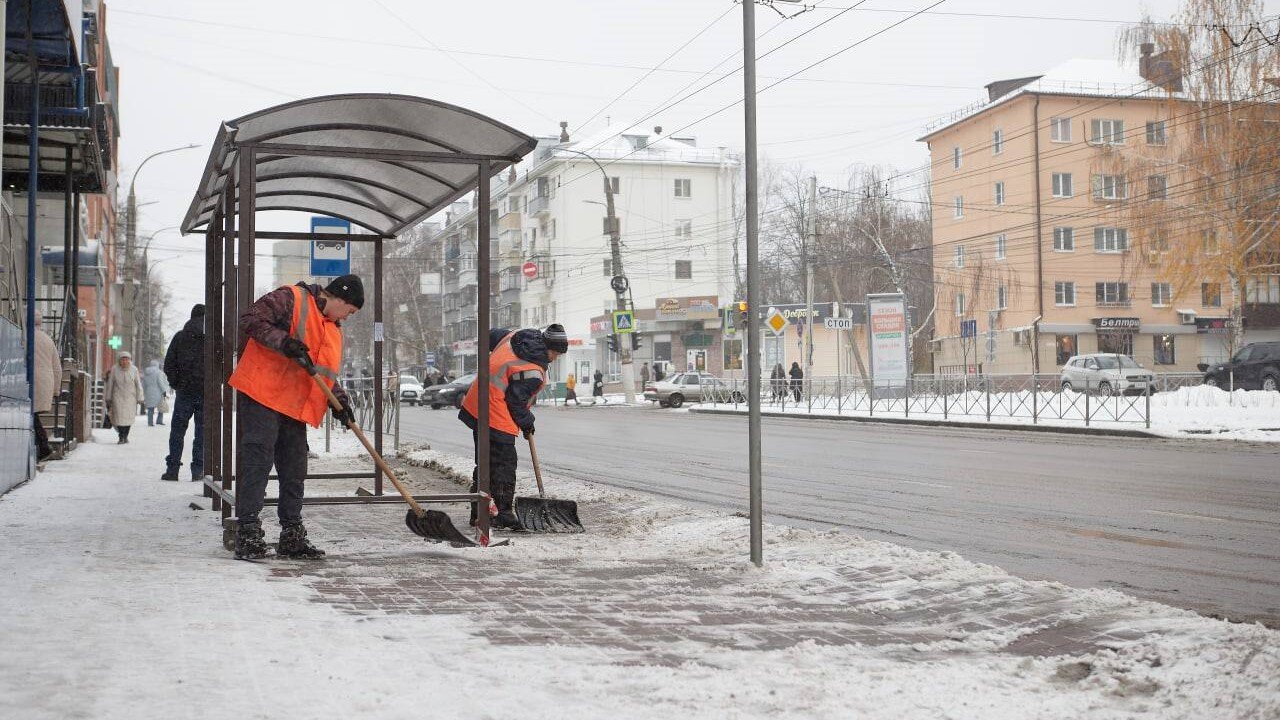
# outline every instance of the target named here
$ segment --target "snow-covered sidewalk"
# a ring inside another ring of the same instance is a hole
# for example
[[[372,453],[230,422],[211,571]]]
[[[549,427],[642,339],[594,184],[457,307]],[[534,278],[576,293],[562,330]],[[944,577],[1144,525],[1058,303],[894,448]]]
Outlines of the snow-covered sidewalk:
[[[216,513],[188,508],[192,501],[208,507],[194,483],[158,481],[165,434],[138,427],[132,444],[117,447],[108,431],[0,502],[0,717],[27,718],[622,718],[1196,718],[1280,717],[1280,633],[1255,626],[1234,625],[1111,592],[1025,581],[949,553],[920,552],[842,534],[767,527],[765,569],[745,563],[747,521],[560,478],[551,479],[557,497],[579,498],[591,531],[588,535],[517,537],[509,548],[455,549],[423,543],[402,528],[402,507],[309,506],[310,535],[331,554],[324,562],[237,563],[222,549]],[[423,450],[405,455],[417,463],[465,472],[466,460]]]

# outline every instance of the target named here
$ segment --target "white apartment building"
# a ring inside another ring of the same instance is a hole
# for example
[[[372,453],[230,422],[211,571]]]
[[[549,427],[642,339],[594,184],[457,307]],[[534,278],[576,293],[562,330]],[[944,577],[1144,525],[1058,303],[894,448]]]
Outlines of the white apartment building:
[[[723,148],[699,148],[694,138],[665,136],[658,127],[646,132],[611,128],[579,140],[543,138],[534,152],[503,178],[495,178],[492,193],[492,322],[495,327],[540,327],[558,321],[570,335],[570,358],[553,369],[553,381],[569,373],[616,372],[616,356],[592,341],[592,318],[615,309],[610,240],[607,234],[604,177],[608,176],[620,225],[623,271],[630,283],[631,300],[636,310],[654,309],[659,298],[715,296],[720,304],[733,300],[732,250],[736,232],[732,197],[739,161]],[[443,267],[444,322],[449,342],[450,370],[461,373],[475,368],[476,246],[475,207],[456,202],[442,229],[426,242],[439,246]],[[640,357],[653,359],[670,352],[671,339],[640,323]]]

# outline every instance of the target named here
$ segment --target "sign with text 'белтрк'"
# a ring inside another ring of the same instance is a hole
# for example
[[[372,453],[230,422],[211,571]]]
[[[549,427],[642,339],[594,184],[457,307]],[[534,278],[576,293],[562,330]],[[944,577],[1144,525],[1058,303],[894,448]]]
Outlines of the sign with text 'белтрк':
[[[904,298],[900,293],[867,295],[869,330],[868,334],[870,351],[872,380],[877,382],[892,381],[906,382],[910,374],[910,366],[908,360],[908,327]]]

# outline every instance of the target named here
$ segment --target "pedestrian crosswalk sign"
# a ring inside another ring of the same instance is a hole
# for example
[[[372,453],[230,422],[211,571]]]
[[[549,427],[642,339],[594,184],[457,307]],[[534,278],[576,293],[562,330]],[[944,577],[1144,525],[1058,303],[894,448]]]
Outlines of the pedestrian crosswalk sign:
[[[616,334],[622,334],[633,333],[635,328],[634,316],[633,311],[627,310],[613,312],[612,317],[613,332]]]

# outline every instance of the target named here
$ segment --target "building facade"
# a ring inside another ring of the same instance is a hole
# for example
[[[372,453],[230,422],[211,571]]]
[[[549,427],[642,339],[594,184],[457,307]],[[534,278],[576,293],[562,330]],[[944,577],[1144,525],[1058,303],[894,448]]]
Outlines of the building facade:
[[[1230,352],[1226,324],[1231,312],[1223,278],[1212,277],[1179,289],[1163,274],[1150,227],[1133,227],[1124,208],[1130,202],[1173,201],[1176,187],[1187,182],[1183,169],[1144,178],[1139,182],[1116,173],[1115,152],[1162,159],[1188,126],[1165,90],[1112,62],[1076,60],[1038,76],[991,83],[987,101],[956,113],[920,139],[928,143],[932,168],[933,242],[937,311],[933,350],[936,369],[943,373],[1054,373],[1071,355],[1095,352],[1125,353],[1158,372],[1195,371],[1197,363],[1221,361]],[[1269,339],[1277,331],[1266,321],[1245,324],[1252,339]],[[1266,319],[1265,306],[1254,315]]]

